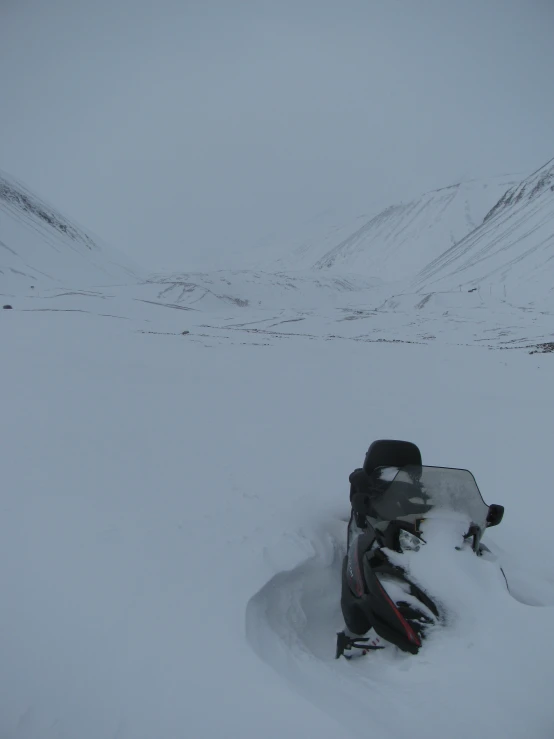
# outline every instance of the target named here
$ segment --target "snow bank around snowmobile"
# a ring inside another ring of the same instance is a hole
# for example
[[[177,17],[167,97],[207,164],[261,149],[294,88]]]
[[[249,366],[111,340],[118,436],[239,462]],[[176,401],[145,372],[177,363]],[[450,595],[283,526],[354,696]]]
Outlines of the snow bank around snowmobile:
[[[547,737],[553,725],[548,695],[553,653],[544,645],[553,615],[552,609],[525,607],[510,595],[498,564],[476,556],[469,547],[458,550],[468,524],[459,516],[424,521],[423,533],[427,543],[419,551],[402,554],[387,552],[393,561],[406,567],[411,578],[435,600],[441,612],[441,624],[430,628],[422,649],[416,657],[402,653],[393,646],[352,663],[335,661],[332,635],[343,626],[339,607],[331,592],[340,592],[340,572],[346,523],[337,521],[333,526],[321,520],[319,528],[302,531],[292,549],[300,559],[297,565],[277,572],[251,601],[247,613],[247,635],[257,654],[307,698],[349,728],[355,734],[365,729],[370,711],[375,734],[399,737],[410,728],[413,717],[398,707],[410,705],[418,717],[417,727],[412,727],[412,736],[439,735],[462,739],[467,736],[467,726],[478,721],[482,735],[522,736],[531,713],[535,736]],[[278,552],[266,558],[278,567]],[[313,542],[312,552],[309,546],[297,546],[302,539]],[[526,675],[523,686],[516,675]]]

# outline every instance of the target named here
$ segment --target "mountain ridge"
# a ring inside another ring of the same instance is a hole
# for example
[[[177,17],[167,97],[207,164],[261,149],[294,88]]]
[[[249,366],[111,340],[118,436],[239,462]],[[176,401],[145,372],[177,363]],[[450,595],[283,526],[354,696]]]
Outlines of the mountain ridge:
[[[411,279],[430,262],[473,230],[508,190],[520,181],[514,175],[502,175],[488,180],[468,180],[427,192],[409,201],[392,204],[371,216],[363,215],[343,219],[327,211],[307,225],[308,234],[296,239],[278,240],[279,254],[263,258],[263,268],[286,271],[300,269],[357,273],[369,277],[377,277],[387,282]]]
[[[483,222],[461,240],[429,263],[414,278],[412,286],[419,291],[444,291],[463,288],[471,289],[486,285],[493,289],[498,287],[526,297],[531,302],[551,296],[554,276],[554,158],[519,183],[508,190],[489,212]]]
[[[85,230],[63,215],[57,209],[35,194],[15,178],[0,170],[0,289],[10,292],[37,282],[58,286],[71,284],[82,286],[98,282],[104,284],[111,282],[131,279],[136,280],[141,271],[133,262],[117,250],[104,244],[100,239],[94,238]]]

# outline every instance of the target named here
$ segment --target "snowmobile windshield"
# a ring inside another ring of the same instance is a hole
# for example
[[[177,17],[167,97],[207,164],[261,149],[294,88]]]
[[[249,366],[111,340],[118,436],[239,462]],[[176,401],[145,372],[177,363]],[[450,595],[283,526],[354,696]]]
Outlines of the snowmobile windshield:
[[[473,475],[468,470],[426,466],[407,466],[400,469],[392,468],[378,468],[372,476],[375,486],[380,492],[371,502],[377,517],[386,521],[401,519],[414,522],[418,519],[448,515],[464,518],[484,531],[489,508],[483,500]]]

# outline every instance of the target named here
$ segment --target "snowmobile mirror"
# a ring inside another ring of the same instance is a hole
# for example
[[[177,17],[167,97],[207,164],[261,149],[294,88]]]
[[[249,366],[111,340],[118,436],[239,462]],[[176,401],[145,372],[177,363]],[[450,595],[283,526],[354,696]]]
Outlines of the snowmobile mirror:
[[[502,521],[504,513],[504,506],[496,504],[490,504],[486,520],[487,524],[487,527],[496,526]]]

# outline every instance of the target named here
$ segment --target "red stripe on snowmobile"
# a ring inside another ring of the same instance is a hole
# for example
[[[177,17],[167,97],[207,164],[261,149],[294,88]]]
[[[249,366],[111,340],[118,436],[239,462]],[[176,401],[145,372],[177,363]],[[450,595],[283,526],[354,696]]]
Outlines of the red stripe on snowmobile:
[[[404,618],[390,597],[377,578],[378,584],[385,597],[395,612],[404,629],[405,630],[409,640],[417,646],[421,648],[421,641],[409,624]]]
[[[358,548],[357,541],[354,550],[354,564],[355,568],[354,577],[354,583],[357,595],[361,597],[364,591],[363,583],[361,574],[361,570],[358,555]]]

